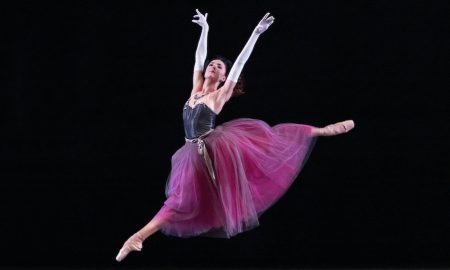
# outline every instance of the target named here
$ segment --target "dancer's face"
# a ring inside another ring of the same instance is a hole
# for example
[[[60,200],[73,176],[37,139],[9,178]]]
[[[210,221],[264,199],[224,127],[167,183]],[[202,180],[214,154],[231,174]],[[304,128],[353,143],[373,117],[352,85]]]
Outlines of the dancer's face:
[[[205,74],[205,78],[208,78],[223,82],[226,80],[226,67],[224,62],[218,59],[215,59],[210,62],[207,67]]]

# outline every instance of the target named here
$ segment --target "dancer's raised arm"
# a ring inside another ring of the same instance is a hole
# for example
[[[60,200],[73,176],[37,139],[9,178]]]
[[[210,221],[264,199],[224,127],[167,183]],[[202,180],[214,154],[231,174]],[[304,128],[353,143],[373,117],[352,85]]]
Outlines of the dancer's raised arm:
[[[243,68],[251,53],[256,42],[260,35],[267,30],[270,25],[274,22],[274,17],[270,16],[268,12],[258,24],[252,33],[250,38],[241,52],[234,63],[230,71],[225,83],[219,92],[219,98],[220,102],[224,104],[232,96],[233,90],[237,82]]]
[[[195,62],[193,80],[193,87],[191,95],[200,90],[201,92],[204,79],[202,74],[204,65],[207,55],[207,41],[209,26],[206,20],[208,15],[208,12],[204,15],[200,13],[198,9],[196,9],[197,15],[193,15],[197,18],[191,21],[198,24],[203,28],[200,37],[195,56]]]

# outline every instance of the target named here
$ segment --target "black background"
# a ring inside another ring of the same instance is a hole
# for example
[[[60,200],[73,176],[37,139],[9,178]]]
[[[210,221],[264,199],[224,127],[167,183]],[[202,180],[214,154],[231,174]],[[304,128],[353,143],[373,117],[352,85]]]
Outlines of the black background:
[[[124,1],[120,4],[106,1],[67,1],[63,2],[19,1],[9,5],[1,4],[0,143],[1,223],[0,266],[108,267],[126,268],[131,266],[164,267],[226,266],[237,267],[448,267],[450,263],[450,197],[448,140],[449,130],[449,101],[445,96],[449,89],[450,10],[448,1],[210,1],[206,2],[168,1]],[[217,119],[217,124],[239,117],[259,118],[270,124],[293,122],[321,126],[347,119],[355,120],[356,128],[346,135],[320,138],[300,176],[283,198],[261,217],[261,227],[230,239],[199,238],[183,239],[156,234],[146,241],[142,253],[133,253],[119,264],[114,258],[125,240],[149,221],[162,205],[171,156],[185,142],[180,112],[191,91],[195,51],[201,28],[191,22],[196,8],[209,13],[209,55],[221,54],[235,60],[255,26],[268,10],[276,17],[275,23],[260,38],[243,72],[246,80],[246,94],[230,101]]]

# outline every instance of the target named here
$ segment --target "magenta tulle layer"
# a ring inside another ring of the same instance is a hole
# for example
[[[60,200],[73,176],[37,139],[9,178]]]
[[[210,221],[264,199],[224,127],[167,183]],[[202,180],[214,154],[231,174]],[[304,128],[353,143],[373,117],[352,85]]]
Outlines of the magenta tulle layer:
[[[312,126],[292,123],[282,123],[272,127],[263,121],[255,119],[239,118],[219,125],[204,140],[213,164],[218,185],[217,190],[212,182],[204,161],[197,151],[197,143],[186,142],[172,157],[172,168],[167,181],[166,192],[167,199],[155,218],[165,220],[165,225],[160,229],[163,233],[180,237],[187,237],[200,235],[216,237],[230,237],[259,225],[258,217],[278,200],[289,188],[298,175],[306,161],[314,145],[316,137],[311,136]]]

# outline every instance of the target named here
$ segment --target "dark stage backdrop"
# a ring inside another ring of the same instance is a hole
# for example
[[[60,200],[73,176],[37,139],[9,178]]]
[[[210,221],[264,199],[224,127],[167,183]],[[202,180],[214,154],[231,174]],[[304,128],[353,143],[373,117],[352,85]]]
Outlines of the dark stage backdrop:
[[[109,267],[249,267],[417,267],[450,266],[450,191],[448,139],[449,131],[449,100],[444,97],[449,88],[450,11],[448,1],[234,1],[189,2],[185,1],[123,1],[119,4],[106,1],[15,1],[15,5],[1,3],[0,143],[1,223],[0,266]],[[230,101],[217,119],[217,125],[240,116],[261,119],[272,125],[286,121],[321,126],[347,119],[355,120],[356,128],[346,135],[320,138],[303,171],[285,196],[260,218],[261,227],[230,239],[199,238],[183,239],[156,234],[145,242],[142,254],[133,253],[121,263],[115,262],[115,256],[125,240],[150,220],[164,203],[164,190],[173,153],[184,144],[181,112],[191,90],[195,51],[201,28],[191,22],[196,8],[209,13],[209,55],[221,54],[235,60],[257,23],[268,10],[276,17],[275,23],[260,38],[243,72],[246,80],[246,94]]]

